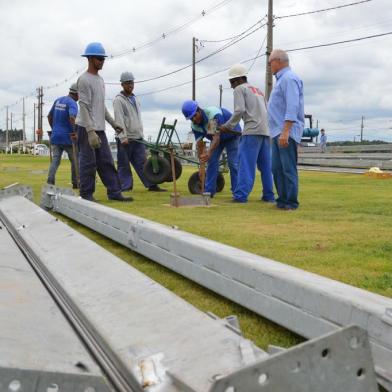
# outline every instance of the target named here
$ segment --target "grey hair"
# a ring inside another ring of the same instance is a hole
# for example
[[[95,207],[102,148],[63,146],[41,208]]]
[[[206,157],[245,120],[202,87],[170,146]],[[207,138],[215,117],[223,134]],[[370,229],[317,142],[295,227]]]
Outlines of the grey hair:
[[[288,53],[281,49],[274,49],[271,53],[269,57],[273,59],[276,59],[282,61],[280,62],[285,62],[289,63],[289,58]]]

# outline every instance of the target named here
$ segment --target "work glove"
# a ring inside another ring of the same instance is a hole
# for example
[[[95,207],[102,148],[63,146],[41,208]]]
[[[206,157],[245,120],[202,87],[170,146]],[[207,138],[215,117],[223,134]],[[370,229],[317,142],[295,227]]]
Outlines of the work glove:
[[[101,144],[100,138],[99,137],[95,131],[96,130],[92,130],[88,131],[88,140],[89,144],[92,149],[96,149],[100,148]]]
[[[116,132],[118,134],[122,132],[123,132],[123,128],[121,126],[117,125],[115,125],[114,129]]]
[[[77,134],[76,132],[72,132],[71,134],[70,132],[70,137],[73,142],[76,142],[77,140]]]

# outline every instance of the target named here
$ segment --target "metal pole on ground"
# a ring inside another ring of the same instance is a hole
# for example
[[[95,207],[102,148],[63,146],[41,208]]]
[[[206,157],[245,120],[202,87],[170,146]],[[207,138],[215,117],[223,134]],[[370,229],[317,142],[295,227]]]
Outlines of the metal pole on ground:
[[[200,182],[200,188],[202,196],[204,194],[205,182],[206,170],[205,166],[205,162],[201,163],[200,164],[199,172]],[[202,150],[202,154],[204,153],[205,149],[205,145],[203,144]]]
[[[171,167],[173,182],[173,191],[174,205],[175,207],[179,207],[179,195],[177,191],[176,178],[176,172],[175,167],[174,154],[173,147],[170,147],[170,153]]]
[[[78,156],[77,147],[74,141],[72,141],[72,147],[73,159],[75,171],[77,182],[77,187],[80,188],[80,181],[78,163]]]

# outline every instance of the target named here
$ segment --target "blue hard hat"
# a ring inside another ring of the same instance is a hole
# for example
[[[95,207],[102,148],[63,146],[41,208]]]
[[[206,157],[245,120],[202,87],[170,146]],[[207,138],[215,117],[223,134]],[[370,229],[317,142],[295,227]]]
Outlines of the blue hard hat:
[[[89,43],[86,48],[84,53],[80,56],[84,57],[93,56],[98,56],[107,57],[105,50],[101,43],[97,42],[92,42],[94,43]]]
[[[182,112],[186,119],[192,119],[192,118],[195,114],[198,108],[198,104],[196,101],[190,100],[188,100],[184,102],[182,106]]]

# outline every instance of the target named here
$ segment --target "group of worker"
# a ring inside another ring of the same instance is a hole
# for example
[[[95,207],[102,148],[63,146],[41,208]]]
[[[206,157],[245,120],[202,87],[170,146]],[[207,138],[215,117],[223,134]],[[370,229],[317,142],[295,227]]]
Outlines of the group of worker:
[[[186,119],[191,120],[191,127],[197,142],[197,152],[201,162],[208,162],[205,190],[213,196],[216,191],[216,182],[219,166],[219,159],[223,150],[226,150],[231,180],[232,201],[238,203],[246,203],[254,185],[256,168],[261,172],[262,192],[261,197],[262,201],[276,204],[277,208],[289,211],[297,209],[299,205],[298,194],[297,148],[302,136],[304,121],[303,83],[290,67],[287,53],[282,50],[273,50],[269,57],[269,61],[272,73],[276,76],[276,83],[268,102],[268,107],[264,96],[260,89],[248,83],[246,66],[239,64],[233,65],[229,71],[229,79],[234,95],[234,109],[232,114],[226,108],[209,107],[201,108],[196,101],[184,101],[182,111]],[[205,152],[203,137],[210,141],[210,147]],[[278,198],[275,199],[273,188],[274,181]],[[242,118],[244,125],[243,131],[238,123]]]
[[[234,93],[234,109],[232,114],[228,109],[211,106],[201,108],[196,101],[184,101],[182,111],[186,119],[191,120],[191,127],[195,137],[200,164],[207,163],[205,190],[213,197],[215,193],[221,153],[226,151],[230,174],[233,202],[246,203],[254,185],[256,168],[261,172],[262,188],[261,201],[273,203],[280,209],[293,210],[299,207],[298,196],[297,149],[302,135],[304,119],[303,83],[291,69],[287,53],[282,50],[273,50],[269,57],[270,70],[276,77],[276,84],[267,103],[261,90],[248,83],[246,67],[241,64],[233,65],[229,72],[229,80]],[[114,99],[114,119],[105,106],[105,84],[99,73],[107,56],[101,43],[90,43],[82,55],[88,59],[88,68],[71,87],[68,96],[57,99],[49,112],[48,119],[52,129],[50,137],[53,155],[47,182],[53,184],[63,151],[67,151],[72,167],[72,183],[74,188],[79,188],[80,196],[87,200],[94,201],[95,184],[97,171],[106,188],[108,199],[127,202],[134,200],[129,196],[124,196],[122,192],[134,188],[130,163],[134,168],[144,186],[150,191],[160,192],[165,190],[147,180],[142,172],[146,159],[146,151],[143,142],[143,128],[139,103],[134,93],[134,75],[130,72],[122,73],[120,79],[122,90]],[[115,167],[105,131],[105,120],[111,125],[116,133],[118,168]],[[205,148],[204,138],[210,141],[209,147]],[[273,188],[274,181],[277,194],[275,199]],[[242,118],[244,125],[242,130],[239,123]]]

